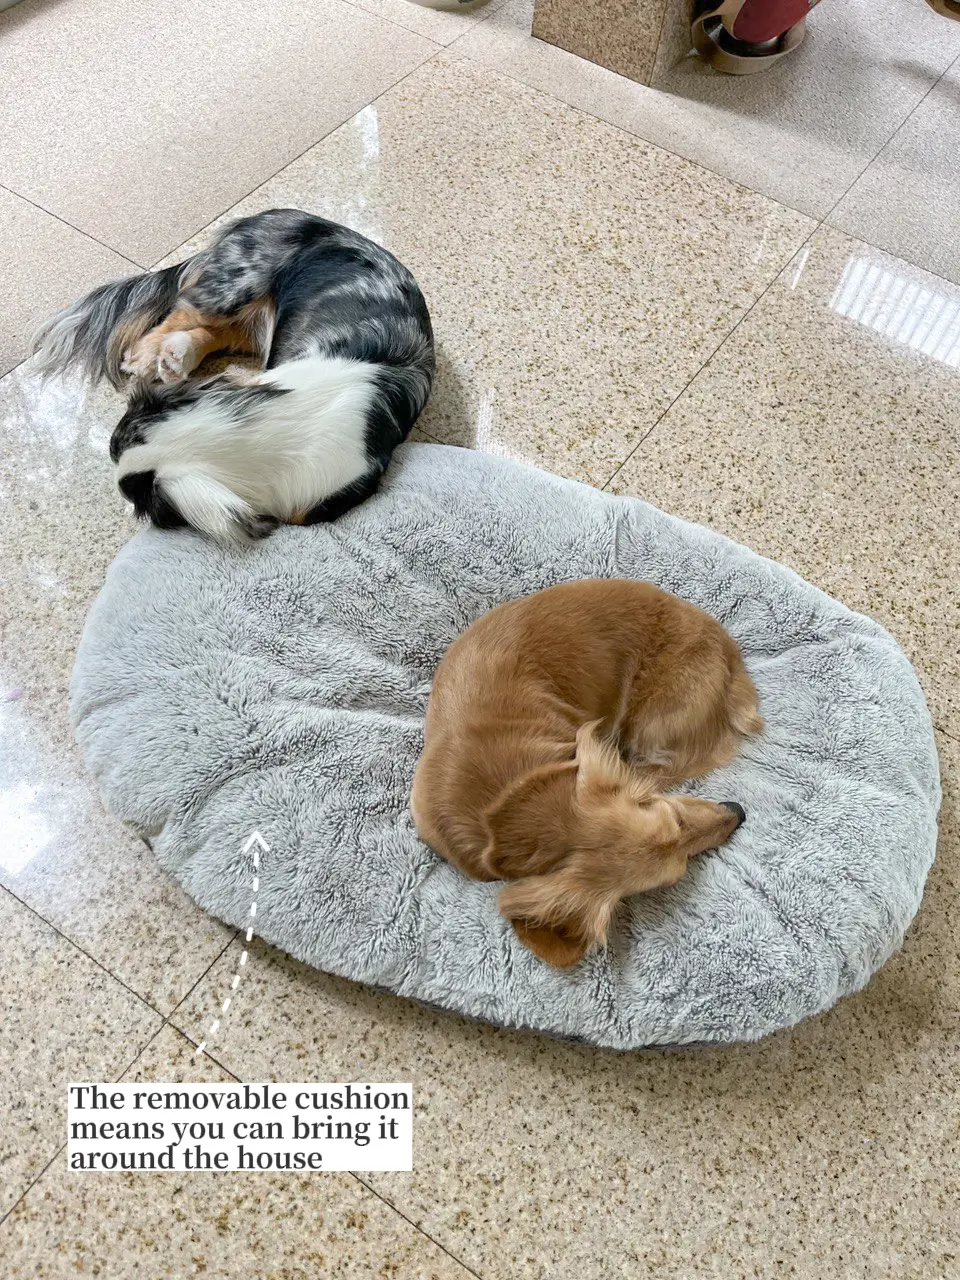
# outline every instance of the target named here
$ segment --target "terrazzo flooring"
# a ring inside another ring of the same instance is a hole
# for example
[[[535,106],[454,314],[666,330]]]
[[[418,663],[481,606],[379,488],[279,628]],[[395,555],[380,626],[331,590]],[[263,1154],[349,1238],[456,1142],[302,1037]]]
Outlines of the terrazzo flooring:
[[[880,1277],[945,1280],[959,1268],[960,730],[957,581],[960,570],[960,161],[945,140],[954,124],[960,29],[914,0],[824,0],[796,57],[747,82],[723,79],[684,59],[648,90],[530,38],[527,0],[501,0],[467,14],[442,14],[399,0],[280,0],[272,5],[172,1],[160,9],[132,0],[27,0],[0,15],[0,526],[4,546],[0,672],[0,1170],[0,1275],[20,1276],[416,1277],[551,1280],[555,1277]],[[423,438],[506,454],[703,522],[790,566],[890,629],[916,664],[937,728],[945,795],[940,852],[919,917],[900,952],[865,990],[824,1015],[752,1046],[623,1056],[467,1023],[313,972],[255,942],[248,980],[211,1057],[195,1058],[204,1018],[234,967],[233,934],[198,910],[98,802],[74,748],[64,692],[83,619],[108,564],[135,527],[114,486],[106,447],[120,401],[109,391],[38,380],[25,359],[31,325],[87,288],[198,247],[231,215],[291,204],[346,222],[387,245],[414,270],[430,303],[439,345],[439,380],[419,427]],[[69,1174],[64,1160],[66,1083],[73,1079],[412,1079],[418,1107],[414,1172],[294,1176]]]

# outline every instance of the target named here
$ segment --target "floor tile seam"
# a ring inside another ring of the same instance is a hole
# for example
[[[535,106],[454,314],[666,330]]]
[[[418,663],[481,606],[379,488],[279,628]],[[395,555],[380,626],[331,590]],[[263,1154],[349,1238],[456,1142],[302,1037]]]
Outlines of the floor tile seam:
[[[0,182],[0,189],[29,205],[117,257],[138,270],[144,270],[143,264],[135,260],[122,250],[114,247],[87,230],[79,227],[60,214],[48,208],[40,202],[5,182]]]
[[[8,1210],[0,1216],[0,1230],[17,1207],[44,1177],[56,1161],[66,1150],[67,1142],[62,1140],[56,1148],[53,1154],[37,1175],[31,1180]],[[172,1023],[165,1017],[160,1025],[137,1052],[131,1060],[116,1077],[115,1082],[120,1083],[148,1049],[168,1026],[191,1044],[197,1043]],[[216,1066],[235,1081],[240,1082],[237,1076],[217,1060],[208,1054]]]
[[[10,1208],[0,1215],[0,1232],[11,1217],[17,1208],[31,1191],[43,1178],[61,1154],[65,1151],[67,1141],[62,1141],[57,1147],[53,1154],[40,1171],[29,1183],[13,1203]],[[6,1229],[13,1230],[12,1223]]]
[[[839,206],[901,132],[927,99],[949,73],[960,61],[959,53],[932,83],[927,90],[852,181],[821,219],[822,224],[834,226],[830,221]],[[914,264],[924,269],[921,264]]]
[[[410,77],[435,60],[446,51],[446,46],[440,46],[424,37],[419,37],[434,47],[426,56],[409,68],[362,106],[353,111],[313,140],[296,155],[283,162],[276,170],[258,181],[242,195],[232,198],[229,203],[199,227],[160,254],[146,270],[153,271],[181,245],[201,235],[212,227],[238,205],[249,199],[289,168],[298,163],[303,157],[330,137],[361,112],[375,105],[386,95],[394,91]]]
[[[606,491],[619,474],[643,446],[703,372],[712,362],[790,267],[801,255],[824,225],[822,221],[817,224],[777,270],[740,317],[724,335],[635,445],[614,469],[601,488]]]
[[[957,289],[956,282],[925,265],[911,260],[866,239],[852,234],[830,222],[831,217],[840,203],[878,157],[874,156],[844,193],[814,226],[802,242],[790,255],[736,323],[725,335],[637,443],[616,467],[601,487],[605,490],[645,443],[690,387],[717,356],[725,345],[800,255],[808,248],[819,233],[825,229],[838,231],[867,249],[902,261],[914,267],[950,289]],[[960,56],[954,61],[960,62]]]
[[[104,974],[115,982],[152,1012],[162,1019],[166,1016],[149,1000],[83,946],[60,926],[23,898],[8,885],[0,883],[0,892],[5,893],[64,941],[73,949],[90,961]]]
[[[473,1276],[478,1280],[484,1280],[483,1276],[434,1236],[429,1233],[419,1224],[400,1209],[388,1198],[358,1174],[352,1172],[350,1176],[354,1178],[359,1184],[372,1194],[401,1219],[465,1270],[469,1275]]]

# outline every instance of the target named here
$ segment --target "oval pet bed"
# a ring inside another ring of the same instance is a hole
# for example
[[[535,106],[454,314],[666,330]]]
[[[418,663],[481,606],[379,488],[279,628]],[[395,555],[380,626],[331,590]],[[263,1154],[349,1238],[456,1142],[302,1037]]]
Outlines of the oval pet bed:
[[[332,525],[283,529],[243,553],[223,551],[191,532],[142,531],[119,553],[87,620],[72,680],[72,710],[81,749],[110,809],[148,839],[162,865],[202,907],[237,928],[249,925],[251,866],[242,846],[256,829],[271,847],[261,863],[255,932],[309,965],[473,1017],[619,1048],[753,1039],[820,1011],[863,985],[901,943],[934,856],[940,783],[930,718],[911,665],[887,633],[780,566],[706,529],[673,518],[638,500],[617,498],[503,459],[459,449],[419,444],[401,448],[379,494]],[[721,851],[696,859],[686,879],[670,889],[632,898],[621,908],[608,949],[561,973],[522,947],[496,909],[497,885],[470,882],[418,840],[407,805],[432,675],[446,646],[479,615],[500,602],[564,580],[603,576],[645,578],[707,609],[737,637],[758,690],[767,728],[734,763],[695,788],[713,799],[737,798],[749,819]]]

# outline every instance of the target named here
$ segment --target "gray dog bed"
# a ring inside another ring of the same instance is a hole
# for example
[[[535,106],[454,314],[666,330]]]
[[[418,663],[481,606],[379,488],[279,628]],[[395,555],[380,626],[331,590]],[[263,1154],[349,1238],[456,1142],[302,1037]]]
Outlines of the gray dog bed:
[[[779,565],[699,526],[502,459],[453,448],[413,444],[400,450],[380,493],[333,525],[282,530],[244,553],[225,552],[191,533],[140,532],[118,555],[87,621],[72,680],[72,711],[82,752],[111,810],[149,840],[161,864],[201,906],[235,927],[249,925],[251,859],[240,851],[255,828],[271,846],[261,865],[255,932],[309,965],[474,1017],[620,1048],[754,1039],[826,1008],[862,986],[899,945],[917,908],[935,847],[940,782],[930,718],[913,670],[891,636]],[[698,859],[679,886],[632,899],[622,908],[608,948],[564,973],[552,970],[522,947],[496,909],[497,886],[470,882],[417,839],[407,804],[432,673],[451,640],[491,606],[561,581],[598,575],[645,578],[707,609],[736,635],[758,688],[767,730],[731,765],[696,788],[707,797],[741,801],[749,818],[726,848]]]

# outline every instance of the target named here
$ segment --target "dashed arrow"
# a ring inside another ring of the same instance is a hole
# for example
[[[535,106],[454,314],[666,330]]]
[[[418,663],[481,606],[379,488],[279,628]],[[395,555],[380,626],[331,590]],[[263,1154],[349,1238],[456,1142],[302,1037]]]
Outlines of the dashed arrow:
[[[255,868],[259,868],[259,861],[260,849],[264,852],[270,852],[270,847],[258,830],[254,830],[243,846],[241,853],[246,854],[253,848],[253,859]],[[260,848],[254,848],[255,845]]]

